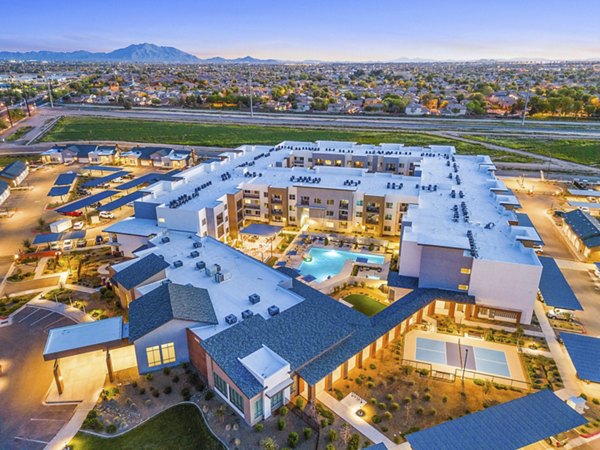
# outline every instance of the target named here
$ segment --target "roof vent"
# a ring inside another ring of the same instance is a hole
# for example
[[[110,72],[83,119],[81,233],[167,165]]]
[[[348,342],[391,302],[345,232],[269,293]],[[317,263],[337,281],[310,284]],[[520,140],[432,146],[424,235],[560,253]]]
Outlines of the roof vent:
[[[226,271],[220,271],[216,273],[215,272],[214,278],[216,282],[221,283],[228,280],[232,278],[231,272],[224,270]]]
[[[260,295],[255,293],[249,296],[249,300],[251,304],[256,304],[260,302]]]
[[[221,270],[220,266],[218,264],[214,264],[210,266],[205,266],[205,272],[207,276],[213,276]]]
[[[170,242],[170,238],[167,236],[161,238],[161,243],[166,243]]]
[[[226,324],[232,325],[236,323],[237,321],[237,317],[233,314],[231,314],[225,317]]]
[[[197,241],[193,243],[193,248],[200,248],[202,247],[202,243],[198,241]]]
[[[190,252],[190,257],[193,258],[199,257],[199,252],[197,250],[193,250],[195,251]]]
[[[166,279],[161,281],[161,285],[166,285],[171,283],[171,280],[170,279]]]
[[[247,309],[247,310],[241,312],[242,319],[247,319],[253,316],[254,314],[251,310]]]
[[[274,316],[279,314],[280,310],[278,306],[274,305],[273,305],[268,308],[268,313],[270,316]]]
[[[203,261],[200,261],[196,262],[196,268],[200,270],[202,270],[206,268],[206,263]]]
[[[177,260],[173,262],[173,266],[174,268],[178,268],[183,266],[183,262],[181,260]]]

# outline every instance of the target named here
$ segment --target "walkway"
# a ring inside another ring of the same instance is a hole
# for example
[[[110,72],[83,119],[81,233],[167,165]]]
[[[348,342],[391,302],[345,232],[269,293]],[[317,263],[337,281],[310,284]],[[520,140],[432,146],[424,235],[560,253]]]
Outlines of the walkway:
[[[78,309],[65,304],[53,301],[42,299],[41,296],[39,298],[31,300],[27,305],[50,310],[58,313],[70,318],[78,322],[90,322],[94,320],[91,316]]]
[[[396,444],[375,428],[364,420],[356,415],[352,410],[338,401],[327,393],[323,391],[317,395],[317,399],[326,406],[347,422],[365,437],[375,444],[382,443],[389,449],[406,450],[411,448],[407,442],[400,445]]]

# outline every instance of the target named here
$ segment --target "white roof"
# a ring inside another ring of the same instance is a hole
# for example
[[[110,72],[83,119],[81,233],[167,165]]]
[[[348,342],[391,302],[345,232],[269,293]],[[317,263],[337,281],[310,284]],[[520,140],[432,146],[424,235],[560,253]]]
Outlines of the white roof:
[[[131,218],[127,218],[121,221],[112,224],[103,230],[104,232],[147,237],[156,234],[164,233],[164,228],[158,227],[155,219],[146,219],[133,217]]]
[[[89,347],[120,340],[123,338],[123,325],[121,316],[97,321],[78,324],[59,328],[50,329],[44,350],[44,355],[51,355],[87,347]]]
[[[288,362],[264,345],[261,348],[243,358],[238,360],[261,382],[285,368],[290,366]]]
[[[191,329],[201,338],[205,339],[230,326],[224,320],[226,316],[233,314],[241,321],[241,312],[248,309],[269,319],[268,308],[275,304],[282,312],[304,300],[286,288],[291,286],[291,280],[288,276],[233,248],[210,237],[201,238],[191,233],[170,231],[168,235],[170,242],[161,244],[161,238],[155,238],[151,242],[157,246],[137,253],[141,257],[151,253],[162,255],[169,264],[181,259],[183,266],[178,268],[170,267],[166,269],[166,277],[175,283],[208,289],[219,324]],[[198,270],[195,265],[199,261],[204,261],[208,267],[218,263],[223,271],[231,273],[231,279],[218,283],[213,278],[206,275],[204,270]],[[144,294],[156,288],[162,282],[156,282],[138,288],[139,293]],[[250,304],[249,296],[256,293],[260,296],[260,303]],[[197,250],[201,256],[194,258],[190,257],[190,251]],[[193,241],[202,241],[202,248],[193,248]]]

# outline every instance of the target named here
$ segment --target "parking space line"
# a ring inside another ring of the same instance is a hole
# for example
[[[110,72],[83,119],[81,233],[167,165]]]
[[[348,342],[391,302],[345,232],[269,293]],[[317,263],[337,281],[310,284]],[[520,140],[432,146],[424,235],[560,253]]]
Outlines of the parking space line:
[[[59,322],[65,319],[65,317],[61,316],[60,318],[52,322],[44,327],[44,331],[47,331],[50,327],[58,322]]]
[[[17,440],[22,440],[22,441],[38,443],[47,445],[50,442],[48,441],[44,441],[35,439],[31,439],[18,436],[15,436],[14,439]]]
[[[34,310],[29,314],[20,320],[19,321],[20,324],[22,322],[32,315],[41,310],[37,308],[30,308]]]
[[[52,312],[50,312],[41,318],[36,320],[36,321],[30,323],[29,325],[32,326],[41,321],[45,319],[51,315],[55,313],[51,311]]]
[[[68,420],[64,419],[57,419],[39,418],[30,418],[30,421],[48,421],[61,422],[65,422]]]

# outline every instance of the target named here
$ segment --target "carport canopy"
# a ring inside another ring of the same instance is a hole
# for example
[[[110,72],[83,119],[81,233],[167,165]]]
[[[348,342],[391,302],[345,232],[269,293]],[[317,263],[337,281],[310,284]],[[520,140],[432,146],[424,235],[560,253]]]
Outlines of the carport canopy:
[[[148,193],[141,191],[136,191],[126,195],[110,202],[99,207],[97,211],[112,211],[141,198]]]
[[[118,167],[107,166],[95,165],[90,165],[83,167],[83,170],[92,171],[98,171],[105,172],[103,171],[110,172],[117,172],[122,170],[122,168]]]
[[[574,311],[581,311],[583,308],[558,266],[554,258],[540,256],[539,259],[543,267],[539,288],[544,301],[547,305],[552,307]]]
[[[48,361],[64,357],[72,356],[98,350],[105,350],[113,348],[117,348],[129,345],[128,336],[128,324],[123,324],[122,317],[116,317],[96,321],[81,323],[74,325],[49,330],[43,354],[44,360]]]
[[[268,224],[253,223],[241,230],[241,234],[261,236],[264,237],[270,237],[280,232],[282,228],[281,226],[268,225]]]
[[[107,198],[112,196],[118,193],[118,191],[111,190],[107,190],[81,199],[60,207],[55,210],[56,212],[61,213],[67,213],[74,212],[87,207],[91,206],[96,203]]]
[[[86,230],[75,230],[77,231],[72,231],[57,233],[48,233],[40,234],[36,235],[32,243],[34,245],[39,245],[54,242],[63,241],[68,239],[72,240],[85,238],[86,234]]]

